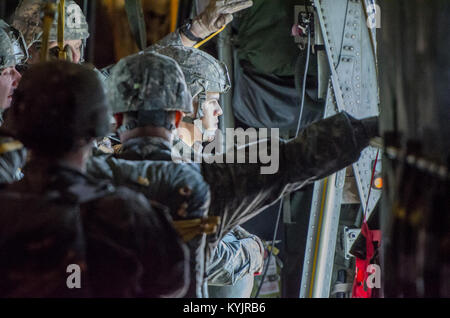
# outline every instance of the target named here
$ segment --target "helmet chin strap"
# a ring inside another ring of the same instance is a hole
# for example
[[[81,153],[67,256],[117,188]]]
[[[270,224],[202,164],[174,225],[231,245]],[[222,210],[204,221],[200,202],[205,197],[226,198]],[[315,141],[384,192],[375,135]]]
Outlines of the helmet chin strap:
[[[215,129],[214,131],[206,129],[203,126],[202,120],[200,119],[195,119],[193,122],[194,126],[201,132],[202,138],[201,142],[207,142],[209,141],[209,137],[214,136],[215,132]]]
[[[203,106],[206,101],[206,95],[203,91],[198,94],[198,106],[197,111],[194,118],[186,116],[183,119],[183,121],[192,124],[201,132],[202,138],[202,142],[208,141],[210,136],[211,136],[211,132],[207,130],[205,130],[203,126],[202,119],[204,117]]]

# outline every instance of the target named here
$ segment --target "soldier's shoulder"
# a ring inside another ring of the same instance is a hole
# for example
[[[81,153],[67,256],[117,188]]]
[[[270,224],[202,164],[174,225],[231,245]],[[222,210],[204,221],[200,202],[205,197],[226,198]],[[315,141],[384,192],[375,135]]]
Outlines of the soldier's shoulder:
[[[145,213],[151,210],[151,207],[147,199],[142,194],[123,186],[115,186],[109,183],[104,182],[102,187],[108,186],[108,192],[96,198],[90,202],[94,204],[98,210],[104,211],[110,213]]]
[[[202,187],[208,188],[208,186],[204,179],[200,169],[199,165],[192,163],[179,163],[164,161],[155,161],[147,166],[147,175],[154,175],[158,178],[164,179],[168,183],[178,186],[183,184],[190,185],[195,188]]]

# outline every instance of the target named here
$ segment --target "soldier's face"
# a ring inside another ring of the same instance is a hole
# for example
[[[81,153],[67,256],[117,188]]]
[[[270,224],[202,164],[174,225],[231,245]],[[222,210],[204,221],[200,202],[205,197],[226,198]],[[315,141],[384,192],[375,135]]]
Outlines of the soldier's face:
[[[82,41],[81,39],[79,40],[74,40],[64,41],[64,48],[68,55],[68,59],[72,62],[77,64],[79,63],[81,58]],[[57,42],[50,42],[49,45],[49,50],[58,46]]]
[[[203,111],[204,115],[202,119],[203,128],[208,131],[214,133],[218,128],[219,118],[223,113],[222,109],[219,103],[220,93],[207,92],[206,96],[206,100],[203,106]]]
[[[14,90],[16,89],[21,78],[21,76],[14,67],[7,67],[1,72],[0,79],[0,108],[4,110],[10,107]]]
[[[71,62],[79,64],[81,58],[82,40],[79,40],[74,40],[64,41],[65,50],[68,52],[68,58]],[[40,62],[40,45],[34,44],[29,50],[30,56],[31,56],[27,62],[29,64],[35,64]],[[49,54],[51,59],[57,59],[57,50],[51,50],[58,47],[57,41],[53,41],[49,43]]]

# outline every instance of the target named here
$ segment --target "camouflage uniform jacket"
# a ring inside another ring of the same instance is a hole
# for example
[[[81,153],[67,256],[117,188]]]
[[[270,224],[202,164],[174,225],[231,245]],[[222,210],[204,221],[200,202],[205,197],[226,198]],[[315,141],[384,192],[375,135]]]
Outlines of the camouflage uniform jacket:
[[[209,206],[209,215],[221,216],[221,221],[217,233],[208,236],[208,250],[212,251],[222,237],[228,233],[235,227],[253,217],[278,200],[285,194],[296,190],[309,183],[325,177],[344,168],[358,160],[361,152],[369,143],[369,137],[360,121],[352,118],[347,113],[341,113],[334,116],[312,124],[301,131],[296,139],[286,142],[280,142],[279,149],[279,170],[274,174],[260,174],[261,164],[248,163],[244,164],[230,164],[223,158],[223,163],[207,163],[195,164],[187,163],[177,164],[180,171],[184,165],[202,174],[199,179],[197,175],[194,179],[202,185],[198,188],[211,193],[211,202]],[[118,157],[130,160],[171,160],[171,147],[170,143],[159,138],[153,137],[142,137],[129,140],[123,147]],[[178,182],[177,178],[172,180],[170,170],[165,172],[158,172],[153,178],[160,179],[164,178],[166,183]],[[159,200],[164,203],[174,199],[167,195]],[[193,182],[193,178],[187,175],[179,177]],[[103,169],[106,174],[113,175],[107,169]],[[126,173],[121,173],[120,178],[126,177]],[[93,167],[92,172],[101,169]],[[156,190],[153,196],[159,198]],[[196,195],[195,188],[191,194]],[[148,161],[145,165],[152,166]],[[118,170],[111,166],[111,170]],[[156,184],[154,188],[159,189]]]
[[[233,285],[242,278],[247,275],[253,275],[261,270],[263,258],[264,247],[261,241],[258,237],[247,232],[238,226],[228,233],[218,242],[217,246],[209,251],[206,267],[206,275],[208,278],[208,284],[218,286],[229,285]],[[173,144],[175,146],[180,143],[184,146],[180,148],[180,155],[184,158],[190,158],[193,162],[196,157],[201,156],[201,153],[196,153],[194,147],[190,147],[181,139],[175,136]],[[189,154],[182,154],[183,149],[189,150]],[[195,149],[202,149],[201,144],[197,144]]]
[[[188,197],[178,195],[181,189],[188,187],[193,193],[198,192],[198,186],[187,183],[187,180],[194,180],[200,177],[197,164],[180,165],[171,162],[171,148],[168,142],[161,138],[145,137],[130,140],[124,144],[118,154],[91,158],[88,164],[88,171],[93,177],[112,180],[117,184],[123,184],[142,192],[151,200],[157,200],[169,206],[174,213],[173,219],[181,219],[177,212],[187,202],[186,217],[196,218],[206,215],[208,207],[203,197]],[[198,275],[199,282],[191,282],[198,286],[203,286],[203,290],[198,289],[195,296],[202,297],[206,296],[204,284],[206,275],[208,282],[217,285],[232,285],[244,275],[255,272],[260,268],[262,258],[257,241],[250,237],[242,237],[238,238],[236,233],[229,232],[225,241],[218,242],[218,246],[208,252],[212,257],[206,259],[206,272],[203,267],[199,273],[193,271],[190,275]],[[194,253],[201,257],[197,263],[205,263],[204,256],[205,243],[201,241],[199,250],[196,245],[192,247]],[[201,192],[208,197],[207,186],[203,184],[205,190]],[[174,143],[184,142],[180,139],[175,138]],[[195,204],[192,199],[197,200],[203,204]],[[193,264],[193,270],[197,264]],[[188,297],[194,295],[188,293]],[[188,244],[198,244],[193,242]],[[148,186],[144,185],[148,182]]]
[[[171,33],[170,33],[156,43],[156,45],[163,46],[183,46],[183,43],[181,39],[180,33],[180,29],[178,29]],[[144,49],[146,50],[151,49],[152,46],[148,47],[150,48]]]
[[[27,167],[24,179],[3,189],[0,193],[2,208],[0,215],[0,286],[0,297],[172,297],[185,295],[189,276],[187,264],[188,255],[186,246],[178,239],[163,209],[151,207],[143,196],[126,188],[116,188],[108,183],[99,183],[72,169],[58,165],[41,164],[30,163]],[[70,264],[77,264],[81,270],[81,288],[69,289],[66,284],[69,275],[66,270]],[[165,244],[155,244],[162,239]]]
[[[96,178],[110,180],[119,185],[124,185],[142,193],[151,201],[155,200],[167,206],[170,210],[173,220],[177,221],[202,218],[206,216],[210,202],[210,195],[208,186],[203,180],[198,166],[193,164],[178,164],[171,161],[171,147],[169,142],[161,138],[155,137],[137,137],[124,142],[117,154],[92,157],[88,162],[87,170],[90,175]],[[205,271],[205,253],[206,235],[202,234],[187,242],[191,255],[191,282],[187,297],[206,297],[207,293]]]

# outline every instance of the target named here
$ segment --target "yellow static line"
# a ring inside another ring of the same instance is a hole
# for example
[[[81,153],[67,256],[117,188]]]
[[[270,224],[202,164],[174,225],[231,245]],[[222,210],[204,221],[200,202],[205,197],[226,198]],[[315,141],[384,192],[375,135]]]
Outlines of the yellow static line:
[[[59,49],[59,54],[58,58],[61,60],[65,60],[67,59],[67,55],[65,51],[64,50],[64,43],[65,21],[65,0],[60,0],[58,7],[58,11],[57,32],[57,41]]]
[[[311,277],[309,294],[309,298],[312,298],[313,284],[314,284],[316,268],[318,250],[319,240],[321,232],[324,208],[326,197],[327,186],[328,178],[324,179],[323,194],[321,204],[320,214],[319,216],[318,229],[315,246],[313,262],[313,265]]]
[[[175,32],[177,24],[178,13],[179,9],[179,0],[171,0],[170,5],[170,15],[171,19],[170,26],[170,32]]]
[[[217,31],[200,42],[194,45],[194,48],[198,48],[221,32],[225,29],[226,25],[225,24],[222,28]]]

